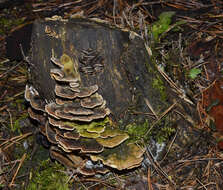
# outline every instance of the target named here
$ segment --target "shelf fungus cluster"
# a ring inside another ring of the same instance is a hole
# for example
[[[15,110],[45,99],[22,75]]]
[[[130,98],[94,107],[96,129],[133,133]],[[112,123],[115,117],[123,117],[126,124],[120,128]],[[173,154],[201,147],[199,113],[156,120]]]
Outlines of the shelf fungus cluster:
[[[64,165],[69,168],[74,169],[78,172],[84,175],[93,175],[96,173],[101,173],[103,174],[109,171],[106,166],[118,169],[118,170],[129,169],[139,166],[143,158],[144,151],[138,146],[133,143],[128,142],[129,135],[116,127],[113,127],[108,118],[110,111],[106,106],[106,102],[98,92],[98,85],[87,86],[83,86],[81,82],[80,75],[78,71],[78,61],[73,59],[65,53],[59,59],[51,58],[51,62],[55,67],[50,70],[50,76],[56,83],[54,91],[55,95],[55,101],[46,102],[32,85],[27,85],[25,91],[25,98],[30,103],[30,107],[28,110],[30,117],[38,122],[40,132],[46,137],[50,143],[50,156]]]

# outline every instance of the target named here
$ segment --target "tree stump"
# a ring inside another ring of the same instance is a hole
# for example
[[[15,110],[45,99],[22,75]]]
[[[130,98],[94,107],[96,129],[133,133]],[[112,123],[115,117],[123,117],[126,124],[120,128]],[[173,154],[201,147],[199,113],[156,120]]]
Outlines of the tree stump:
[[[83,19],[76,19],[64,20],[60,18],[55,19],[51,18],[43,21],[36,21],[33,28],[31,50],[29,58],[30,62],[30,81],[26,88],[25,98],[30,102],[32,108],[28,110],[30,117],[38,121],[41,133],[45,135],[51,144],[50,153],[52,158],[56,159],[68,167],[78,168],[79,172],[85,175],[92,175],[97,172],[104,173],[108,171],[96,166],[89,171],[89,165],[82,159],[88,157],[95,162],[100,160],[103,164],[120,170],[133,168],[139,166],[143,158],[144,149],[133,143],[128,133],[123,130],[126,125],[132,122],[139,123],[145,121],[145,115],[142,113],[151,113],[151,107],[157,113],[162,112],[166,107],[166,103],[162,98],[162,93],[159,88],[154,88],[154,81],[159,80],[158,75],[150,61],[142,39],[136,35],[105,24]]]

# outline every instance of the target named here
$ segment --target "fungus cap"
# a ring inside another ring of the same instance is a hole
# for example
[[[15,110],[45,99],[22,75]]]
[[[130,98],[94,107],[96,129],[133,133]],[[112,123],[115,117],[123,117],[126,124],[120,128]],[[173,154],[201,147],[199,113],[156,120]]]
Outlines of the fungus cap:
[[[105,147],[112,148],[117,146],[129,138],[129,135],[126,133],[122,134],[112,137],[104,138],[96,138],[96,141],[101,144],[101,145]]]
[[[66,149],[71,150],[79,150],[83,153],[98,153],[103,151],[103,146],[98,143],[97,142],[97,141],[93,139],[81,138],[77,140],[71,139],[67,139],[58,135],[56,135],[56,139],[60,145]]]
[[[57,144],[56,136],[56,132],[55,131],[51,126],[48,121],[47,121],[45,125],[46,131],[46,135],[49,142],[53,144]]]
[[[64,154],[55,146],[51,146],[50,151],[50,156],[51,158],[56,160],[65,166],[69,168],[75,168],[75,164]]]
[[[44,125],[46,121],[46,119],[44,115],[42,114],[37,113],[37,112],[30,107],[29,106],[28,111],[29,117],[37,121],[41,124]]]
[[[94,161],[102,160],[103,164],[113,168],[115,168],[119,170],[130,169],[137,167],[140,165],[143,159],[144,149],[135,144],[129,143],[130,144],[124,143],[117,147],[111,150],[112,149],[107,149],[102,152],[102,153],[95,155],[90,155],[91,159]]]
[[[102,97],[102,96],[97,93],[93,94],[92,96],[85,98],[81,99],[81,106],[87,108],[94,108],[103,104],[104,102],[103,98]]]

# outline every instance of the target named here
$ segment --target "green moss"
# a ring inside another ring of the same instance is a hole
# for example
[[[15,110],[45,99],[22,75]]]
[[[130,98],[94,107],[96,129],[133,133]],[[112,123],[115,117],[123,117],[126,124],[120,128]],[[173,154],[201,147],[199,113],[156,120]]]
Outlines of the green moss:
[[[190,70],[188,75],[191,79],[195,79],[201,72],[201,69],[197,68],[194,68]]]
[[[139,140],[143,138],[144,139],[148,138],[146,137],[145,136],[145,135],[148,130],[149,126],[148,120],[146,120],[143,124],[139,125],[135,124],[135,123],[127,125],[126,128],[126,130],[129,135],[131,139],[131,140],[135,140],[135,141]]]
[[[48,160],[44,160],[38,168],[38,169],[32,172],[33,176],[28,186],[27,190],[69,190],[68,179],[69,177],[63,172],[61,172],[65,170],[64,169],[60,164],[51,162],[51,161],[49,158]]]
[[[176,12],[170,11],[168,12],[164,12],[159,15],[159,20],[155,22],[152,26],[152,34],[155,41],[157,41],[159,38],[159,36],[168,30],[170,26],[172,17],[175,13]]]
[[[176,131],[175,128],[173,128],[169,126],[164,126],[166,127],[162,127],[158,132],[156,136],[157,142],[160,143],[165,142],[174,134],[175,134]]]
[[[166,89],[164,83],[160,77],[160,76],[157,75],[156,78],[153,78],[152,85],[152,87],[159,90],[162,102],[163,101],[165,101],[167,97],[166,93]]]
[[[156,142],[160,143],[167,142],[170,138],[171,136],[175,134],[176,130],[173,124],[173,120],[172,122],[171,117],[172,116],[168,115],[167,116],[163,118],[154,126],[153,130],[151,130],[150,134],[154,139]]]
[[[156,142],[161,143],[169,140],[169,139],[176,131],[174,127],[173,128],[172,123],[169,116],[168,116],[166,117],[165,117],[157,123],[149,133],[148,134],[148,129],[149,131],[151,125],[147,120],[143,123],[139,125],[134,123],[126,126],[126,130],[130,137],[129,140],[126,141],[130,142],[134,142],[138,141],[138,142],[143,139],[145,142],[149,140],[152,136]]]
[[[181,29],[180,25],[185,24],[185,21],[179,21],[175,23],[173,24],[175,25],[171,25],[172,19],[172,18],[175,14],[176,13],[172,11],[168,11],[160,14],[157,21],[152,24],[152,26],[149,31],[149,35],[153,34],[152,35],[153,39],[155,43],[160,41],[160,38],[165,36],[165,32],[166,33],[170,30],[174,31],[175,32],[181,30]]]
[[[166,101],[166,99],[167,97],[165,84],[161,77],[162,77],[158,71],[155,66],[156,64],[156,55],[154,54],[151,58],[152,65],[149,64],[151,63],[146,63],[146,65],[148,72],[154,75],[152,78],[152,86],[153,88],[158,90],[162,101]]]

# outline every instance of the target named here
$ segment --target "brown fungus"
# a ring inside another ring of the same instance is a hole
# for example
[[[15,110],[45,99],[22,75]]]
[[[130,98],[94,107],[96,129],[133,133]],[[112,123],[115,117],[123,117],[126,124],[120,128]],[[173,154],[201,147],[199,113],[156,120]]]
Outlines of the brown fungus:
[[[77,102],[74,101],[76,100],[69,100],[57,98],[55,100],[56,104],[60,105],[67,104],[72,104]],[[79,102],[79,101],[76,103],[81,104]]]
[[[99,153],[103,151],[104,149],[105,148],[94,139],[84,138],[83,138],[81,142],[82,147],[81,148],[81,153]]]
[[[88,168],[84,166],[82,167],[80,167],[77,169],[79,173],[81,173],[83,175],[87,176],[91,176],[96,174],[94,170],[92,168]]]
[[[25,95],[24,96],[26,100],[26,101],[30,102],[30,95],[31,97],[30,90],[28,84],[26,84],[25,91]]]
[[[127,139],[129,138],[128,134],[125,133],[125,134],[118,135],[113,137],[103,138],[96,138],[96,141],[101,144],[101,145],[105,147],[112,148],[117,146],[123,142]]]
[[[96,112],[93,112],[92,110],[80,107],[76,107],[75,104],[69,104],[59,105],[55,103],[51,103],[46,105],[45,110],[49,115],[57,119],[67,119],[73,121],[86,121],[88,122],[92,120],[93,115],[94,113],[95,117],[99,118],[103,117],[100,115],[104,115],[107,113],[106,110],[100,109],[96,110]],[[87,115],[92,115],[92,117],[90,116]]]
[[[43,115],[39,113],[38,113],[30,107],[29,106],[28,111],[29,117],[37,121],[41,124],[44,125],[46,121],[46,117]]]
[[[59,150],[56,146],[51,146],[50,150],[50,154],[51,158],[58,161],[63,165],[69,168],[75,168],[75,165],[63,152],[59,151]]]
[[[77,97],[81,98],[88,97],[95,93],[95,91],[96,93],[98,89],[98,85],[92,85],[94,86],[84,87],[79,87],[80,92],[78,93]]]
[[[58,147],[62,150],[63,150],[63,151],[65,154],[73,152],[71,151],[73,150],[69,150],[59,144],[58,143]]]
[[[108,169],[103,166],[104,167],[100,166],[102,167],[99,166],[98,168],[97,164],[94,170],[95,170],[95,173],[105,174],[109,172],[109,169]]]
[[[57,135],[56,134],[56,139],[59,145],[63,147],[68,150],[80,150],[81,148],[80,141],[76,140],[72,140],[61,137],[63,136]]]
[[[58,85],[56,85],[55,88],[55,94],[59,97],[67,99],[73,99],[77,97],[77,92],[72,91],[70,87]]]
[[[38,96],[31,96],[30,101],[30,103],[31,107],[35,109],[36,110],[42,111],[45,112],[45,105],[46,105],[45,101]]]
[[[51,57],[51,60],[53,63],[61,68],[63,68],[64,65],[60,62],[60,60],[54,57]]]
[[[51,77],[55,79],[56,81],[63,82],[67,82],[76,83],[80,80],[78,78],[74,78],[71,76],[61,77],[60,75],[53,73],[51,73]]]
[[[68,87],[74,92],[80,93],[81,91],[81,89],[77,87]]]
[[[59,129],[61,130],[57,129],[55,129],[56,133],[61,136],[65,138],[70,139],[78,140],[80,138],[80,134],[75,130],[71,131],[69,131],[62,129],[64,130]]]
[[[68,155],[67,153],[67,157],[71,160],[72,160],[72,162],[76,165],[74,166],[79,167],[83,165],[84,164],[84,160],[79,156],[78,156],[73,153],[69,153]]]
[[[62,123],[62,121],[57,119],[51,118],[53,117],[48,117],[48,120],[51,125],[59,127]]]
[[[81,106],[87,108],[94,108],[103,104],[104,100],[103,100],[102,96],[97,93],[93,94],[92,96],[85,98],[81,99]]]
[[[78,117],[76,114],[76,116],[70,113],[66,113],[62,110],[56,110],[55,112],[56,116],[60,117],[59,118],[68,120],[73,121],[84,121],[89,122],[92,120],[88,117],[90,116],[79,115]]]
[[[56,134],[55,130],[51,127],[48,121],[47,121],[45,125],[46,130],[46,134],[47,138],[50,143],[57,144],[56,138]]]
[[[110,112],[110,110],[108,109],[100,109],[94,110],[93,114],[91,115],[75,115],[71,113],[67,113],[60,109],[56,110],[54,111],[56,112],[52,112],[52,109],[51,111],[50,109],[51,112],[49,112],[52,116],[59,119],[59,118],[64,119],[66,119],[72,121],[73,121],[90,122],[97,119],[102,119],[106,117]]]
[[[45,112],[45,106],[46,104],[44,99],[43,101],[42,97],[41,99],[38,92],[31,86],[26,85],[25,92],[25,99],[30,102],[30,104],[33,109]]]
[[[80,86],[81,85],[77,82],[70,82],[69,85],[71,88],[76,88]]]
[[[45,111],[51,116],[57,119],[59,119],[61,118],[57,116],[56,113],[57,108],[59,108],[59,106],[55,103],[54,102],[47,104],[45,107]]]
[[[124,143],[119,146],[112,149],[107,149],[105,150],[101,153],[96,155],[92,155],[90,156],[93,161],[97,161],[100,160],[104,163],[103,164],[113,168],[115,168],[119,170],[130,169],[136,167],[140,165],[143,159],[143,155],[145,150],[137,145],[129,143],[130,144]]]
[[[72,132],[66,132],[64,133],[64,137],[68,139],[75,139],[76,140],[80,138],[80,134],[78,132],[74,131]]]
[[[50,73],[54,79],[55,74],[56,75],[62,78],[63,76],[64,78],[64,73],[61,69],[53,68],[54,69],[50,69]],[[56,79],[55,78],[55,80],[56,80]]]
[[[57,120],[53,118],[49,117],[48,116],[49,123],[52,125],[57,127],[62,130],[66,130],[71,131],[75,129],[75,126],[69,125],[68,125],[64,122],[60,121],[62,120]]]
[[[78,139],[80,140],[68,139],[64,138],[58,135],[57,134],[56,139],[60,145],[64,147],[65,149],[72,150],[79,150],[83,153],[98,153],[103,151],[103,146],[102,146],[93,139],[83,138]]]
[[[67,86],[57,85],[55,87],[55,93],[58,97],[70,99],[74,99],[78,97],[81,98],[88,97],[95,93],[98,89],[98,86],[96,85],[91,86],[87,87],[72,88]]]
[[[76,107],[74,104],[74,106],[71,104],[65,104],[64,107],[63,111],[66,113],[70,113],[74,115],[92,115],[94,112],[92,110],[80,107]]]
[[[94,165],[90,162],[86,160],[82,162],[77,169],[79,173],[83,174],[84,175],[89,176],[94,175],[98,173],[105,174],[110,171],[108,169],[103,167],[103,166]]]

